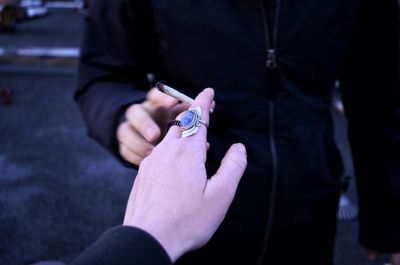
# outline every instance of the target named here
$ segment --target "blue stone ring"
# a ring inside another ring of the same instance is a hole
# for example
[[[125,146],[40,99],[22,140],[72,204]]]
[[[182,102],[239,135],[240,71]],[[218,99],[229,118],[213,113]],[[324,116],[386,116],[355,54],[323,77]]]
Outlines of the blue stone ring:
[[[186,137],[191,136],[197,133],[201,124],[206,125],[204,126],[208,127],[207,123],[202,120],[201,110],[200,107],[195,107],[193,108],[189,108],[183,115],[181,119],[181,125],[180,123],[182,133],[182,137]]]

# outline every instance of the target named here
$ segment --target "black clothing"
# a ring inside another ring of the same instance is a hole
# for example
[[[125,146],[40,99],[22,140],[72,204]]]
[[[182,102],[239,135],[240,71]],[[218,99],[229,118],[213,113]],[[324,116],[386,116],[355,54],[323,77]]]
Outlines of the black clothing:
[[[205,87],[213,87],[216,91],[217,108],[211,118],[208,137],[211,144],[206,167],[213,174],[228,147],[235,142],[243,142],[247,148],[249,163],[234,200],[224,222],[207,247],[182,259],[207,260],[206,264],[217,264],[228,257],[240,264],[255,264],[260,261],[270,261],[269,265],[286,264],[273,257],[272,249],[286,257],[297,251],[296,246],[280,243],[285,241],[304,242],[299,248],[324,248],[321,252],[332,252],[335,228],[334,221],[342,168],[339,155],[333,139],[330,112],[331,93],[335,80],[339,78],[349,124],[349,130],[360,197],[360,240],[365,247],[381,251],[400,251],[400,216],[396,214],[400,206],[400,115],[398,73],[398,12],[396,0],[340,0],[328,1],[310,0],[300,1],[278,0],[268,6],[261,1],[179,1],[161,0],[145,1],[123,0],[111,1],[99,0],[94,2],[86,19],[78,86],[76,96],[88,125],[90,135],[118,156],[115,134],[118,118],[127,106],[144,100],[147,91],[146,74],[151,71],[159,79],[193,97]],[[329,253],[323,257],[296,263],[317,264],[331,264]],[[294,227],[304,229],[305,233],[290,234]],[[277,4],[280,4],[279,23],[274,23],[276,16]],[[324,247],[321,231],[326,231]]]
[[[125,226],[120,226],[109,230],[100,237],[94,244],[79,255],[70,265],[154,265],[172,265],[171,260],[166,252],[156,239],[146,232],[138,228]]]

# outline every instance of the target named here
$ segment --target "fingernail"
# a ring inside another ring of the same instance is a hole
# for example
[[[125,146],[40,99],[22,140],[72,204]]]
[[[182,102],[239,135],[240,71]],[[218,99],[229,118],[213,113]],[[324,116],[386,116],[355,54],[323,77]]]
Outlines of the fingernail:
[[[236,146],[236,148],[241,152],[245,154],[246,154],[246,149],[244,145],[240,143],[236,143],[237,148]]]
[[[211,113],[213,113],[215,109],[216,104],[214,100],[211,105],[210,112]]]

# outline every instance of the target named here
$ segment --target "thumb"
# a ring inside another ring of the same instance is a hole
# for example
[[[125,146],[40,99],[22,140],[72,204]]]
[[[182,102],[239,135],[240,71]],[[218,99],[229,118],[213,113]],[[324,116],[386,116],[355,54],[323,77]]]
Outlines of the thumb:
[[[391,260],[390,260],[392,265],[400,265],[400,252],[396,252],[398,253],[392,253],[391,256]]]
[[[247,165],[247,158],[246,149],[243,144],[238,143],[231,146],[225,155],[217,172],[212,178],[208,180],[207,185],[205,191],[205,197],[212,200],[214,203],[222,203],[221,207],[226,207],[226,211],[227,210],[235,195],[238,185]]]

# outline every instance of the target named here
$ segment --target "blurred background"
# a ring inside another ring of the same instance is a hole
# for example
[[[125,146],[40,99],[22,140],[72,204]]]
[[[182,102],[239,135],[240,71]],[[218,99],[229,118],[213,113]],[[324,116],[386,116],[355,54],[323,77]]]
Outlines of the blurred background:
[[[79,45],[82,32],[82,22],[90,1],[0,0],[0,187],[0,265],[23,265],[45,260],[58,260],[66,263],[70,261],[107,229],[122,223],[125,206],[136,172],[123,166],[86,135],[86,129],[77,105],[73,101]],[[340,95],[336,92],[332,106],[332,112],[336,125],[336,136],[339,148],[342,152],[346,170],[344,178],[349,177],[349,186],[342,204],[342,211],[337,225],[336,265],[352,265],[385,264],[388,257],[382,257],[374,262],[369,262],[363,249],[359,246],[357,238],[358,228],[356,220],[357,209],[351,207],[356,201],[352,164],[346,137],[346,124],[340,99]]]

